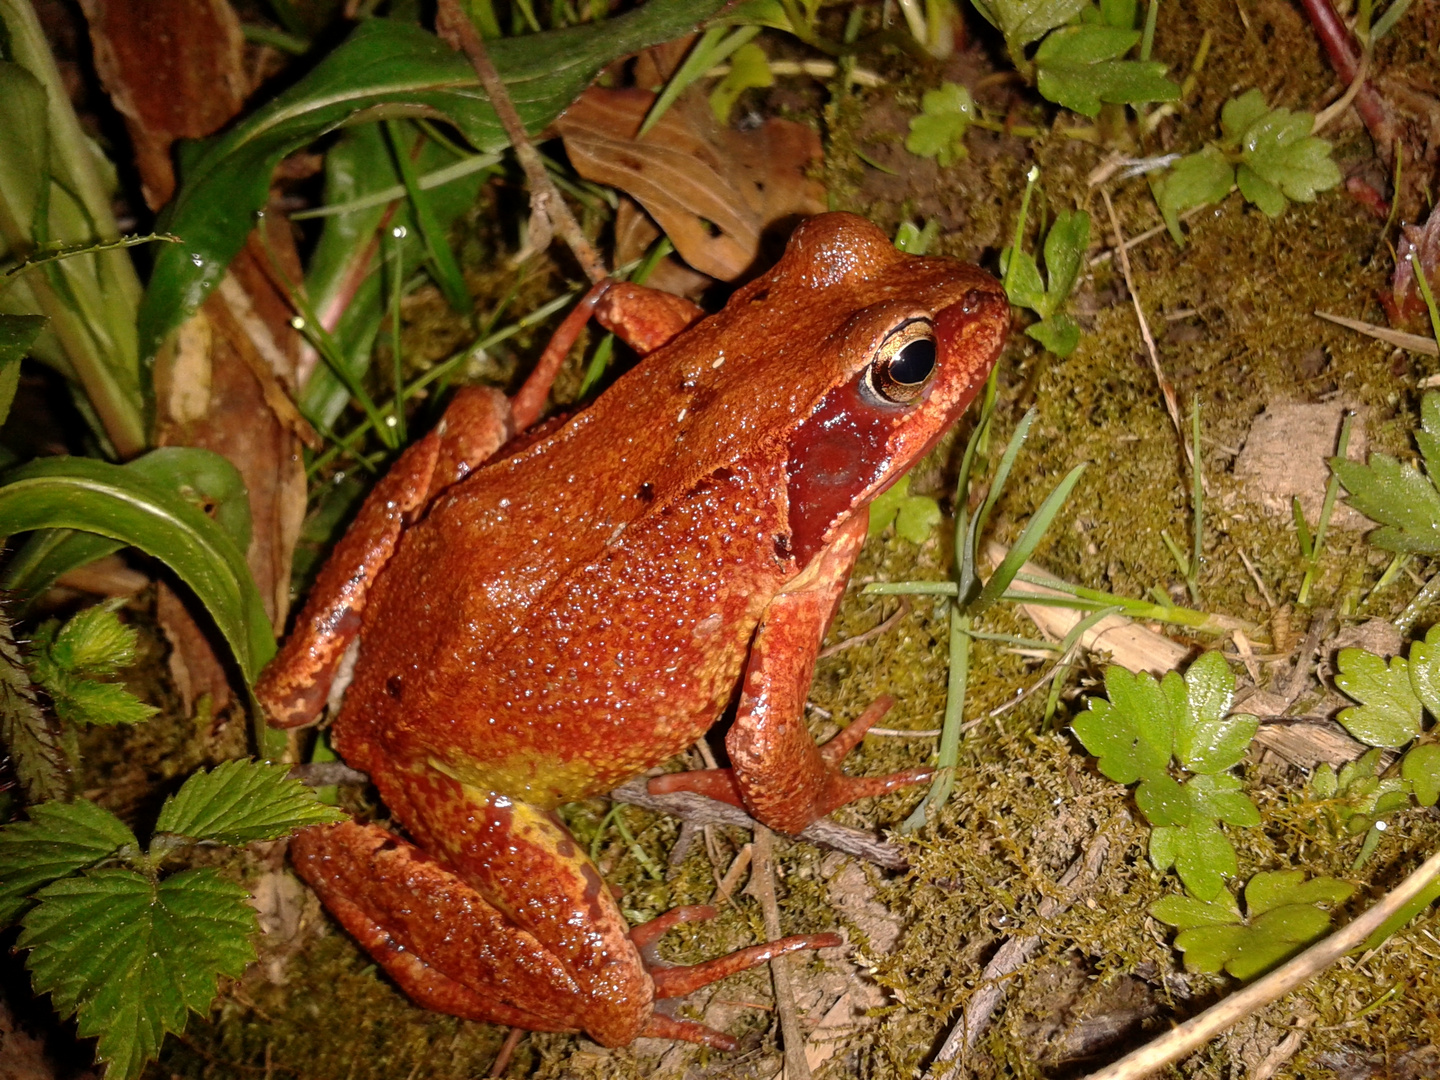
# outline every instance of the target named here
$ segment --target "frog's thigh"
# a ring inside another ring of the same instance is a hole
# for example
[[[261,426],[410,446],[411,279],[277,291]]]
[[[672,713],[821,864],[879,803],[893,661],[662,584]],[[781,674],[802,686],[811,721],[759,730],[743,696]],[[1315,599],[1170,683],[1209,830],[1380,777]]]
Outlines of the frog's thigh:
[[[423,847],[435,854],[519,929],[532,936],[578,987],[572,1007],[586,1033],[604,1045],[623,1045],[639,1034],[651,1012],[654,986],[629,935],[629,927],[596,867],[554,815],[500,795],[490,795],[432,769],[406,775],[404,789],[394,800],[382,785],[382,793],[393,808],[405,804],[401,816]]]
[[[518,929],[464,882],[416,848],[377,826],[352,823],[307,829],[293,840],[290,851],[297,870],[315,889],[331,912],[417,1003],[425,1007],[473,1020],[521,1026],[531,1030],[574,1031],[583,1027],[572,1008],[579,994],[577,985],[533,937]]]
[[[344,654],[358,632],[371,585],[393,553],[401,532],[437,494],[493,454],[510,435],[508,405],[502,393],[488,388],[465,388],[458,393],[438,427],[405,451],[367,497],[355,519],[323,567],[290,636],[257,683],[256,694],[276,727],[297,727],[314,721],[326,701],[332,681]]]

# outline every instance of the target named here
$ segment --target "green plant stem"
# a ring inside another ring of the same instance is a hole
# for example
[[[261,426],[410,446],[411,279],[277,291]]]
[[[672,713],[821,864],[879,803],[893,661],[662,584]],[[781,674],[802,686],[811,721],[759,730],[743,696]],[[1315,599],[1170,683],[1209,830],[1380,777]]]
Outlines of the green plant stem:
[[[1317,574],[1325,536],[1340,488],[1339,476],[1332,470],[1312,544],[1309,562],[1296,602],[1303,606],[1308,605],[1310,592]],[[1347,455],[1353,421],[1353,415],[1347,415],[1343,421],[1337,448],[1337,456],[1343,460]]]
[[[961,610],[957,603],[949,604],[949,671],[947,685],[947,700],[937,758],[937,770],[926,796],[900,827],[901,834],[910,834],[923,827],[931,814],[943,807],[953,789],[967,688],[971,621]]]
[[[1440,571],[1430,577],[1395,620],[1396,628],[1403,637],[1411,632],[1420,615],[1432,605],[1440,596]]]
[[[1435,297],[1416,253],[1412,250],[1408,256],[1415,275],[1416,284],[1426,305],[1433,335],[1440,344],[1440,316]]]

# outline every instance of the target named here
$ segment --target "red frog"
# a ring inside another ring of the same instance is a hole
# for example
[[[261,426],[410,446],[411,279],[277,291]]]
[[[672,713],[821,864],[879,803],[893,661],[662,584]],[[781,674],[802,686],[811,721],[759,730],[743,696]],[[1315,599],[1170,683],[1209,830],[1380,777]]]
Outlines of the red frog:
[[[712,913],[685,907],[631,930],[600,874],[557,817],[556,806],[605,792],[687,749],[738,699],[725,768],[652,779],[652,791],[694,790],[738,805],[771,828],[793,834],[845,803],[926,778],[926,771],[853,779],[838,768],[882,707],[818,748],[802,717],[818,649],[866,533],[869,503],[933,445],[980,389],[1009,331],[1009,305],[998,282],[957,259],[902,255],[871,222],[835,212],[802,223],[778,264],[709,318],[687,300],[626,284],[599,285],[570,316],[515,399],[477,387],[460,393],[436,429],[406,451],[372,493],[318,579],[294,631],[257,688],[275,723],[294,727],[316,719],[346,647],[359,635],[358,660],[332,734],[346,762],[368,773],[408,837],[354,822],[306,830],[291,845],[295,865],[333,913],[417,1003],[452,1015],[545,1031],[582,1031],[608,1047],[649,1035],[734,1047],[728,1035],[657,1010],[655,1004],[785,952],[840,943],[836,935],[787,938],[686,968],[650,960],[650,946],[674,923]],[[556,369],[591,313],[644,357],[586,410],[532,430]]]

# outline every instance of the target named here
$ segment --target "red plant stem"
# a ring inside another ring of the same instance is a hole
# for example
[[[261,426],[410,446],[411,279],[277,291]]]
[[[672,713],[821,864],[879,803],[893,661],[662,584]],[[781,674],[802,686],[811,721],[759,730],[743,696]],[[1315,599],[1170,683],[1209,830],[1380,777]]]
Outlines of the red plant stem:
[[[1334,9],[1330,0],[1300,0],[1337,75],[1347,84],[1355,79],[1359,71],[1361,55],[1344,23]],[[1386,103],[1367,82],[1358,92],[1354,104],[1371,135],[1381,157],[1391,159],[1395,140],[1394,126]]]

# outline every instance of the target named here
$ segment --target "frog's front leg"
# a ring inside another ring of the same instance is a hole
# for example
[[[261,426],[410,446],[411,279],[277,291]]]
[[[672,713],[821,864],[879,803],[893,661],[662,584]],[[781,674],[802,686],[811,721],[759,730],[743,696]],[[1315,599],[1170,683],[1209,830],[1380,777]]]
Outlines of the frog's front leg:
[[[735,1042],[721,1032],[654,1011],[654,1000],[681,996],[724,976],[795,950],[838,945],[835,934],[788,938],[689,967],[669,967],[644,959],[655,939],[678,922],[714,914],[710,909],[681,908],[631,931],[596,867],[552,814],[502,796],[486,794],[427,767],[401,774],[376,776],[384,796],[426,848],[425,852],[378,827],[349,822],[306,830],[291,843],[293,863],[333,913],[418,1004],[453,1015],[547,1031],[583,1031],[605,1046],[623,1045],[640,1035],[680,1039],[732,1050]]]
[[[747,809],[762,825],[795,835],[813,822],[855,799],[884,794],[898,787],[930,779],[931,769],[911,770],[880,777],[848,777],[840,771],[841,762],[892,703],[882,697],[826,745],[817,747],[804,720],[804,708],[822,639],[840,603],[851,570],[865,538],[868,514],[853,515],[806,575],[771,601],[753,638],[737,715],[725,742],[732,768],[673,774],[652,779],[648,788],[655,794],[689,790]]]

